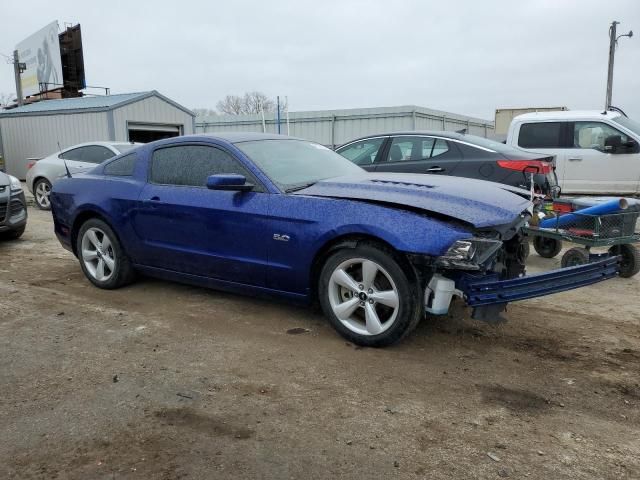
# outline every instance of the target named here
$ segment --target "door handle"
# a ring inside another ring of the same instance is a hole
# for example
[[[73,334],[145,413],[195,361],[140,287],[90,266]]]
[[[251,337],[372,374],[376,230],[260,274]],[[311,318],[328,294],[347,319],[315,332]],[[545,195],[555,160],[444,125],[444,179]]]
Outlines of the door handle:
[[[434,166],[427,169],[427,172],[436,173],[443,172],[446,170],[443,168],[438,166]]]
[[[142,201],[143,208],[151,210],[155,210],[157,205],[160,203],[160,197],[156,196],[154,196],[150,198]]]
[[[571,157],[567,159],[570,161],[582,161],[582,158],[580,157]]]

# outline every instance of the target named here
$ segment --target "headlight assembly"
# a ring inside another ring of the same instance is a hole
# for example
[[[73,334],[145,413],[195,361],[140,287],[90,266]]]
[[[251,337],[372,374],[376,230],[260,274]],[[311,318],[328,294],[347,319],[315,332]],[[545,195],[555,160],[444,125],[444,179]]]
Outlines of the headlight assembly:
[[[22,191],[22,187],[21,183],[18,178],[15,177],[11,175],[8,175],[8,176],[10,180],[10,188],[12,193],[18,193]]]
[[[468,270],[477,270],[502,247],[502,241],[496,240],[475,237],[454,242],[445,254],[436,259],[436,265],[445,268],[452,268]]]

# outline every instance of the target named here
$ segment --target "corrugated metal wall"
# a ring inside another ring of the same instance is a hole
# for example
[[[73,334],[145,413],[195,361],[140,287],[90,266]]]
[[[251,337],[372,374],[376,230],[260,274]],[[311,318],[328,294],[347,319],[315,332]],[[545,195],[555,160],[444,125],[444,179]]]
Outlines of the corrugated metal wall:
[[[161,125],[175,125],[180,126],[183,134],[193,134],[193,117],[184,111],[179,109],[159,98],[154,96],[115,109],[113,112],[115,135],[115,141],[128,141],[127,122],[135,122],[150,125],[156,124]]]
[[[106,112],[90,113],[55,115],[0,117],[0,133],[2,138],[4,159],[7,172],[24,180],[26,173],[26,162],[28,158],[41,158],[49,155],[59,150],[58,145],[64,148],[80,143],[93,140],[108,140],[108,124]]]
[[[367,135],[397,131],[430,130],[440,131],[444,130],[453,131],[466,128],[468,133],[484,137],[492,136],[494,127],[491,121],[413,106],[323,111],[291,112],[289,116],[289,134],[317,142],[332,147],[337,146],[359,137]],[[258,115],[244,115],[240,116],[196,117],[196,133],[207,133],[237,131],[263,132],[263,118]],[[273,114],[269,114],[265,119],[266,133],[277,133],[277,124]],[[282,117],[280,126],[282,134],[287,134],[287,125],[286,118]]]

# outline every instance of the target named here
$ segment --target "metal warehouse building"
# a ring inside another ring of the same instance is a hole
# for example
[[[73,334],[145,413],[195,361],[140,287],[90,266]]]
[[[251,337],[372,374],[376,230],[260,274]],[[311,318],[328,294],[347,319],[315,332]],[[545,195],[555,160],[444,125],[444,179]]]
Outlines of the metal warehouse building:
[[[319,111],[291,112],[288,119],[281,118],[280,133],[311,140],[333,148],[360,136],[397,131],[425,130],[450,131],[466,129],[467,133],[487,137],[493,136],[494,125],[491,121],[415,106],[392,107]],[[263,120],[262,115],[218,116],[196,117],[195,133],[207,133],[231,131],[248,131],[277,133],[277,122],[272,113],[269,118]]]
[[[145,92],[102,96],[47,100],[0,112],[0,144],[7,173],[25,179],[27,159],[38,159],[75,144],[92,141],[131,141],[146,142],[178,135],[194,133],[194,114],[186,108],[155,91]]]

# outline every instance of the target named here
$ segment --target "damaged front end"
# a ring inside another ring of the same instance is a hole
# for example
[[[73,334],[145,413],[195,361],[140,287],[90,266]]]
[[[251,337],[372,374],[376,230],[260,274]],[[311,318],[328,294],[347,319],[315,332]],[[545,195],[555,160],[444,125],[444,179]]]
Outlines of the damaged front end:
[[[466,239],[455,241],[444,254],[420,266],[427,281],[425,288],[425,312],[436,315],[446,314],[454,297],[462,298],[466,305],[473,308],[472,318],[490,323],[500,323],[505,321],[501,314],[510,302],[538,297],[577,288],[609,279],[619,275],[619,258],[606,255],[594,259],[592,263],[574,267],[558,269],[533,275],[526,275],[527,241],[521,230],[528,220],[528,215],[524,213],[513,223],[502,228],[480,231]]]

